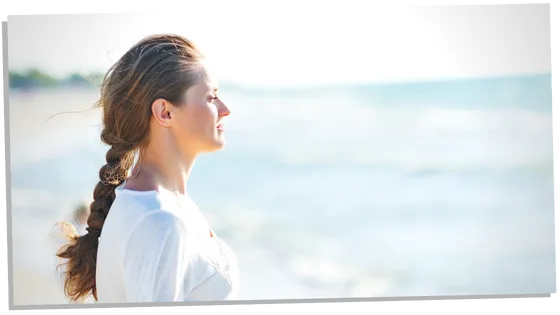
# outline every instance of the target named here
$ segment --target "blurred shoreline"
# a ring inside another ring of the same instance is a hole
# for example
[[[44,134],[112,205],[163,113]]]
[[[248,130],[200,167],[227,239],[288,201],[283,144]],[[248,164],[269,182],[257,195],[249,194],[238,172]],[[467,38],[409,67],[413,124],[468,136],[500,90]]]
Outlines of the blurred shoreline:
[[[201,157],[191,175],[193,196],[215,230],[239,255],[242,280],[241,299],[271,299],[471,294],[544,293],[554,291],[554,230],[551,96],[549,76],[526,77],[412,85],[342,87],[338,89],[264,90],[224,89],[222,97],[230,102],[233,113],[227,123],[227,146],[222,152]],[[54,253],[48,236],[54,223],[70,215],[77,202],[89,202],[106,149],[99,140],[100,110],[91,109],[97,99],[96,89],[76,88],[10,90],[10,136],[14,283],[16,303],[44,304],[61,302],[56,286]],[[40,286],[31,280],[42,279]]]

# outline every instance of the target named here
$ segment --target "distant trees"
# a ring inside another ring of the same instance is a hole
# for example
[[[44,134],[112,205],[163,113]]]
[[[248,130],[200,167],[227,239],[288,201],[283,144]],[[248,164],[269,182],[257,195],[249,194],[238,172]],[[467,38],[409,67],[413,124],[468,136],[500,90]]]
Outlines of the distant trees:
[[[9,87],[16,89],[46,88],[50,88],[63,86],[84,87],[88,87],[95,88],[100,84],[104,74],[94,73],[84,75],[77,73],[72,73],[62,79],[58,79],[48,74],[37,69],[30,69],[24,72],[10,71],[9,74]]]

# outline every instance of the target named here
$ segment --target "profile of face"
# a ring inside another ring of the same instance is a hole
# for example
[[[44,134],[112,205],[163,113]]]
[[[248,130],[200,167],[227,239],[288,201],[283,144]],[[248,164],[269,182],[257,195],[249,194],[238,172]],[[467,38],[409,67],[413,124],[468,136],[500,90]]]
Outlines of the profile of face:
[[[218,87],[216,81],[211,79],[213,78],[205,68],[196,83],[184,92],[183,97],[182,104],[171,104],[164,100],[156,100],[153,104],[152,109],[152,113],[157,124],[166,128],[176,144],[180,148],[183,153],[191,155],[216,151],[224,147],[225,143],[225,130],[223,118],[230,115],[230,110],[218,96]]]

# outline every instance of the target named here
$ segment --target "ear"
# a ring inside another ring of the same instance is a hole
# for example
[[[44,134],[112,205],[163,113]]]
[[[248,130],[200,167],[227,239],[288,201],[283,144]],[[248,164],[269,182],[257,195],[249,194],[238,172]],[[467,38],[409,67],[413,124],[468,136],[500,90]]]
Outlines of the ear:
[[[156,122],[163,127],[167,127],[171,126],[172,115],[171,110],[171,104],[165,100],[160,98],[155,100],[152,104],[151,108],[152,110],[152,115]]]

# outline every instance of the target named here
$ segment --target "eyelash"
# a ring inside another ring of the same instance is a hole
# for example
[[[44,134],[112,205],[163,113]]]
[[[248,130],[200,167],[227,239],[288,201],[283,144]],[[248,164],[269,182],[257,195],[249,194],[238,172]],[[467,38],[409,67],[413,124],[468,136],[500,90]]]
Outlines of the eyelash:
[[[210,102],[212,102],[217,99],[219,98],[216,96],[211,96],[210,98]]]

